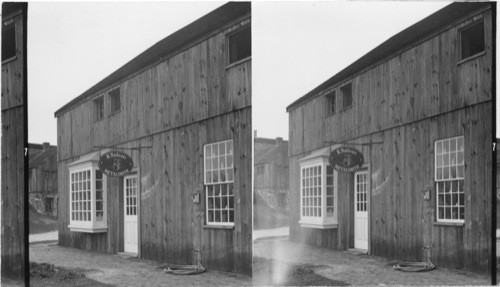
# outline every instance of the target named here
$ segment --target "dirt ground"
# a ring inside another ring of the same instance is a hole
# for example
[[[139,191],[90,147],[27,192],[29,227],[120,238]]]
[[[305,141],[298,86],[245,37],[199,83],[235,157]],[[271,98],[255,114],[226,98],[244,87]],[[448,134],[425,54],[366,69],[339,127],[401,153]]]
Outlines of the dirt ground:
[[[85,270],[81,269],[71,269],[60,267],[55,267],[54,265],[43,263],[32,263],[30,265],[30,286],[37,287],[58,287],[63,286],[86,287],[97,286],[95,287],[108,286],[114,286],[112,285],[104,284],[94,280],[85,277]]]
[[[29,234],[34,234],[45,233],[53,231],[57,231],[57,218],[54,218],[49,216],[43,215],[37,212],[31,206],[29,209]]]
[[[445,268],[440,266],[430,272],[403,272],[395,270],[392,266],[400,261],[347,251],[334,250],[290,241],[286,238],[274,238],[253,241],[253,258],[259,257],[269,259],[263,263],[258,261],[253,265],[254,271],[253,281],[255,285],[267,285],[280,283],[276,285],[296,285],[309,284],[293,274],[307,274],[312,285],[324,285],[321,280],[330,279],[335,283],[324,283],[338,286],[347,285],[366,285],[370,286],[377,285],[407,285],[430,286],[491,285],[491,275],[486,273],[482,274],[459,270]]]
[[[315,273],[314,270],[315,269],[327,266],[317,266],[306,264],[286,264],[285,271],[281,276],[275,276],[280,271],[276,270],[282,267],[276,260],[259,257],[253,257],[253,285],[260,286],[348,286],[348,283],[331,279]]]

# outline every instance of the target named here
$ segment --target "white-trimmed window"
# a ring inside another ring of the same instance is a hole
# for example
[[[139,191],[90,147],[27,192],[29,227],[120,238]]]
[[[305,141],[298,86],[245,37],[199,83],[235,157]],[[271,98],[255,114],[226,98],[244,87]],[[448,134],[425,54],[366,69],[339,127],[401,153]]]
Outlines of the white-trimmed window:
[[[233,140],[224,141],[208,144],[204,146],[204,180],[206,191],[206,219],[207,225],[234,225],[234,179],[233,156]]]
[[[106,178],[98,168],[96,162],[87,162],[69,166],[69,183],[70,223],[69,227],[71,231],[95,233],[107,231],[106,198]]]
[[[465,177],[464,170],[464,137],[461,136],[452,138],[435,141],[435,175],[437,203],[436,205],[438,222],[451,222],[464,223],[465,204],[464,197],[464,181]]]
[[[313,155],[300,160],[300,196],[301,200],[300,209],[300,219],[299,223],[304,227],[323,228],[333,228],[337,227],[337,172],[328,164],[328,152],[324,152],[317,155]]]

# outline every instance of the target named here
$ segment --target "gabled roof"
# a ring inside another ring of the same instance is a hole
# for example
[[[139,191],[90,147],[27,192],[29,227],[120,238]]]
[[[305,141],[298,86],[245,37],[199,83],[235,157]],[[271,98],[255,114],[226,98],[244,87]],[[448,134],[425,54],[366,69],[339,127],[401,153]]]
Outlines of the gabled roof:
[[[275,144],[269,148],[265,148],[259,151],[255,151],[255,156],[254,163],[255,165],[274,162],[283,162],[288,163],[288,141],[283,141],[279,144]],[[274,142],[276,140],[271,140]]]
[[[135,72],[171,55],[180,49],[209,33],[223,26],[228,24],[238,18],[250,13],[251,9],[251,2],[230,2],[218,8],[181,29],[160,41],[130,61],[76,98],[72,100],[55,112],[55,117],[59,116],[63,112],[77,105],[89,97],[119,82]]]
[[[28,146],[30,150],[29,161],[29,169],[33,168],[37,168],[45,164],[46,161],[51,161],[54,163],[58,162],[57,161],[57,147],[55,146],[50,146],[45,150],[43,150],[43,146],[38,144],[29,144]]]
[[[325,89],[341,83],[343,81],[367,68],[384,60],[401,50],[418,42],[439,30],[447,25],[464,17],[476,10],[491,8],[494,3],[482,2],[459,2],[450,4],[392,37],[372,50],[344,69],[289,105],[286,110],[289,112],[303,103],[319,95],[318,93]]]

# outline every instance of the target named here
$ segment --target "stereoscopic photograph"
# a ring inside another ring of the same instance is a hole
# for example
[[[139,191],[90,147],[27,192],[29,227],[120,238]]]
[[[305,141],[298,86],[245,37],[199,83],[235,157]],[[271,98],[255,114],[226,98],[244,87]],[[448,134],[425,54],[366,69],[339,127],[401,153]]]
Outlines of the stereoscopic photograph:
[[[498,186],[496,140],[496,2],[387,2],[379,1],[161,2],[3,2],[2,6],[1,275],[1,286],[326,286],[393,285],[444,286],[497,285]]]

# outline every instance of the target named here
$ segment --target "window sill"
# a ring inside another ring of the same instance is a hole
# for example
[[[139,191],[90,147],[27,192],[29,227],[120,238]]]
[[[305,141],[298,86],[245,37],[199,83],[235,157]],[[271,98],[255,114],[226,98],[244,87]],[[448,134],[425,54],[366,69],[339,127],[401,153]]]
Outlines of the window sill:
[[[321,229],[333,229],[338,228],[338,223],[315,223],[307,221],[299,221],[299,223],[301,226],[302,227],[312,228]]]
[[[118,110],[113,112],[112,112],[107,116],[110,117],[115,116],[115,115],[120,113],[121,111],[122,110]]]
[[[232,230],[234,229],[234,225],[204,225],[203,228],[206,229],[223,229]]]
[[[89,227],[73,226],[69,225],[68,228],[69,228],[71,232],[75,232],[90,233],[106,233],[108,229],[108,227],[92,227],[94,228]]]
[[[433,225],[436,226],[451,226],[462,227],[464,226],[464,222],[434,222]]]
[[[486,54],[486,51],[482,51],[482,52],[476,54],[468,57],[459,61],[457,64],[457,66],[458,66],[464,63],[474,59],[482,56]]]
[[[13,57],[6,59],[2,61],[2,65],[15,61],[17,58],[17,56],[13,56]]]
[[[252,57],[250,56],[245,58],[244,58],[233,63],[232,63],[225,67],[225,70],[227,70],[233,67],[245,62],[250,61]]]

